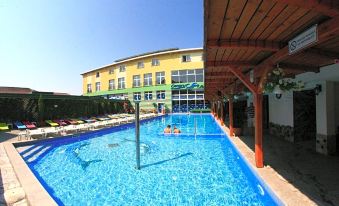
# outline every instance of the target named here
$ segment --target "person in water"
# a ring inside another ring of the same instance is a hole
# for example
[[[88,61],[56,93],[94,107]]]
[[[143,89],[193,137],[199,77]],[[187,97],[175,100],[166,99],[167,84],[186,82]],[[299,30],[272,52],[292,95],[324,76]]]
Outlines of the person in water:
[[[177,134],[181,133],[180,129],[179,129],[174,126],[173,131],[173,133]]]
[[[171,133],[171,126],[170,125],[166,125],[168,126],[164,129],[164,133]]]

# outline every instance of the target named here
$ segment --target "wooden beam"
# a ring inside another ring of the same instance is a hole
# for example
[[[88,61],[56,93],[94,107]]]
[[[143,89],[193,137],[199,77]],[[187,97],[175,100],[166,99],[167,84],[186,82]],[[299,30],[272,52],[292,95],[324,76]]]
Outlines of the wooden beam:
[[[311,49],[308,49],[303,53],[308,54],[309,54],[318,56],[331,59],[339,59],[339,53],[328,51],[323,50],[314,48],[309,48]]]
[[[233,101],[230,97],[229,102],[229,136],[232,137],[234,132],[233,131]]]
[[[299,71],[308,72],[314,72],[318,73],[320,71],[319,67],[314,66],[310,65],[301,65],[295,64],[283,63],[279,63],[280,67],[284,69],[286,68],[287,69]]]
[[[221,40],[208,40],[206,46],[209,48],[231,48],[250,49],[248,48],[254,49],[268,51],[278,51],[281,47],[282,44],[279,42],[268,41],[258,40],[248,40],[228,39],[223,39]]]
[[[242,72],[240,68],[230,67],[228,67],[231,72],[242,81],[242,82],[251,92],[256,93],[257,91],[257,87],[248,80],[250,79],[246,78],[246,77]]]
[[[278,2],[285,3],[289,5],[295,6],[306,9],[315,11],[321,13],[326,16],[334,17],[339,15],[339,4],[338,0],[327,0],[323,1],[315,0],[278,0]]]
[[[217,68],[220,67],[225,68],[226,66],[243,67],[254,67],[256,64],[252,62],[242,61],[208,61],[205,63],[206,67],[213,67]]]
[[[263,86],[266,80],[266,76],[269,71],[273,69],[273,67],[276,63],[281,62],[289,56],[290,56],[288,51],[289,51],[288,45],[283,48],[267,58],[255,67],[255,68],[258,72],[260,77],[260,80],[258,86],[258,91],[262,93],[263,87]],[[318,41],[311,46],[314,46],[320,44],[324,42],[333,38],[337,37],[337,33],[339,32],[339,16],[338,16],[334,18],[326,21],[318,26],[317,30],[318,32]],[[294,55],[302,51],[302,50],[301,50],[291,55]],[[308,48],[304,48],[303,50],[304,50]]]
[[[262,138],[263,134],[262,129],[262,107],[263,95],[261,94],[254,93],[254,97],[255,117],[255,159],[256,165],[258,168],[262,168],[264,166],[263,161],[263,151]]]

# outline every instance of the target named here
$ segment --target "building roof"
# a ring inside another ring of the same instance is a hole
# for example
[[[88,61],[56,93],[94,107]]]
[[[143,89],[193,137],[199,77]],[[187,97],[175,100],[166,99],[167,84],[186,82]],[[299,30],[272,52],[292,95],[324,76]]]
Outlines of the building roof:
[[[18,87],[12,87],[0,86],[0,94],[41,94],[58,95],[69,95],[68,93],[52,92],[47,92],[37,91],[30,88]]]
[[[80,75],[82,75],[95,71],[108,67],[124,63],[130,61],[136,60],[148,57],[156,56],[166,54],[176,53],[187,52],[198,51],[202,51],[203,48],[191,48],[185,49],[173,48],[169,48],[171,49],[167,49],[159,50],[151,52],[143,53],[138,55],[134,55],[129,57],[119,59],[114,61],[114,63],[90,70],[85,72]]]

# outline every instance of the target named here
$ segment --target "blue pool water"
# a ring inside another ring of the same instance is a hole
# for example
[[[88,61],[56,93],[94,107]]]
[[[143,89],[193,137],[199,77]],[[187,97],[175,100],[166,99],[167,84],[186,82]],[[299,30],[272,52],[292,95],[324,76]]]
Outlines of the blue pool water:
[[[61,205],[209,205],[276,205],[281,204],[263,183],[256,176],[250,169],[209,113],[208,115],[170,115],[141,122],[141,170],[135,170],[135,141],[134,124],[126,125],[83,134],[75,137],[70,137],[45,141],[27,147],[20,153],[30,168],[53,198]],[[161,133],[167,124],[175,125],[181,129],[182,135],[165,135]]]

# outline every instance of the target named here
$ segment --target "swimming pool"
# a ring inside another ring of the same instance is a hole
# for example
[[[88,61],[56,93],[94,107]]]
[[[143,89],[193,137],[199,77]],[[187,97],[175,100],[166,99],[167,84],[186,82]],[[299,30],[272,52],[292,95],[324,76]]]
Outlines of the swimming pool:
[[[134,124],[125,125],[84,134],[75,137],[47,140],[27,147],[19,152],[32,171],[56,202],[61,205],[280,205],[279,201],[251,170],[215,121],[212,116],[208,115],[170,115],[141,122],[140,132],[141,146],[141,170],[135,170],[135,141]],[[161,132],[167,124],[175,125],[181,129],[182,135],[165,135]]]

